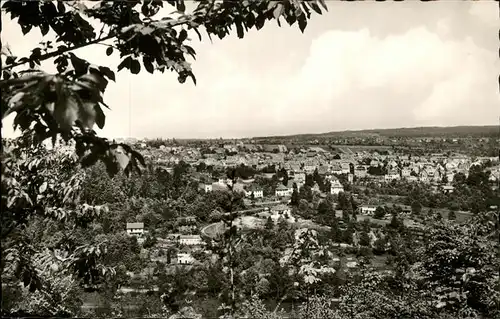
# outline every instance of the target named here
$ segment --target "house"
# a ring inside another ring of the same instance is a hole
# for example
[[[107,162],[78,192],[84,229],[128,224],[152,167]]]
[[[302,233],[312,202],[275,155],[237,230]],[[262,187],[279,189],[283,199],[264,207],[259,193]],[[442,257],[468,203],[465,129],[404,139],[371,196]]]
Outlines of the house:
[[[353,182],[354,184],[354,175],[350,173],[348,173],[347,176],[348,182],[352,184]]]
[[[280,205],[273,207],[271,210],[271,219],[276,222],[281,217],[291,222],[295,222],[295,218],[292,216],[291,212],[291,208],[286,205]]]
[[[379,165],[379,161],[375,159],[374,159],[370,161],[370,166],[373,167],[378,167]]]
[[[144,233],[144,223],[140,222],[135,222],[137,223],[127,223],[126,226],[126,230],[128,235],[137,236],[142,236]]]
[[[182,245],[190,246],[201,245],[203,244],[202,237],[201,239],[200,235],[180,235],[178,239],[179,244]]]
[[[312,192],[315,193],[321,193],[321,191],[319,185],[315,182],[312,188]]]
[[[376,207],[374,206],[362,206],[359,208],[360,214],[370,216],[374,215],[375,211],[376,211]]]
[[[253,185],[249,187],[245,192],[246,197],[247,197],[251,198],[253,194],[253,198],[257,199],[258,198],[262,198],[264,197],[263,193],[263,189],[260,188]]]
[[[454,180],[455,173],[451,172],[447,172],[445,176],[447,177],[445,178],[449,181],[447,182],[450,183]]]
[[[185,216],[183,217],[179,217],[176,219],[177,223],[184,225],[189,225],[196,224],[196,217],[194,216]]]
[[[219,179],[218,182],[218,184],[226,186],[232,186],[233,182],[231,179]]]
[[[207,192],[207,193],[212,191],[213,190],[212,185],[213,184],[203,184],[202,186],[204,191]]]
[[[328,170],[329,171],[327,166],[322,165],[318,167],[318,174],[322,175],[323,176],[328,174]]]
[[[403,178],[407,178],[411,176],[411,169],[408,167],[404,167],[401,171],[401,175]]]
[[[418,182],[419,180],[419,178],[415,176],[410,176],[406,179],[410,182]]]
[[[195,231],[196,231],[197,227],[194,225],[183,225],[178,227],[178,231],[181,233],[191,233]]]
[[[412,209],[411,206],[405,205],[396,205],[401,209],[401,213],[404,214],[408,214],[412,213]]]
[[[428,175],[428,172],[424,170],[425,171],[422,171],[419,175],[419,180],[423,182],[428,182],[430,179]]]
[[[450,185],[446,185],[442,186],[442,191],[446,194],[452,193],[454,190],[454,186]]]
[[[317,166],[313,163],[309,162],[304,164],[304,170],[309,174],[311,174],[316,170]]]
[[[306,176],[304,172],[299,172],[295,171],[294,174],[294,181],[299,182],[305,182]]]
[[[398,163],[396,161],[392,160],[388,162],[387,166],[391,169],[399,168],[398,167]]]
[[[341,192],[344,192],[344,188],[343,186],[338,179],[334,179],[336,180],[332,180],[330,189],[330,193],[336,195],[337,195]]]
[[[331,168],[331,172],[334,174],[338,174],[339,175],[343,173],[343,169],[341,165],[339,164],[333,164]],[[347,172],[348,174],[350,170],[348,168]]]
[[[439,181],[441,180],[441,176],[440,171],[432,167],[427,167],[425,170],[427,174],[427,180],[430,181]]]
[[[384,177],[384,178],[386,181],[399,180],[400,178],[400,174],[398,170],[394,169],[392,170],[390,170]]]
[[[215,182],[217,183],[213,183],[211,186],[212,191],[225,191],[229,190],[229,187],[225,184],[221,184],[223,183]]]
[[[180,264],[188,265],[193,263],[196,260],[190,255],[192,254],[186,253],[178,253],[177,256],[177,263]]]
[[[342,163],[341,164],[341,174],[348,174],[350,171],[350,163],[344,163],[346,162]]]
[[[366,177],[367,173],[367,171],[365,167],[363,166],[356,166],[354,171],[354,175],[359,178],[362,178]]]
[[[356,260],[354,259],[356,258],[351,257],[347,257],[346,259],[345,266],[348,268],[356,268],[358,264]]]
[[[287,187],[280,183],[277,187],[275,192],[275,196],[278,197],[286,197],[291,196],[293,192],[293,188]]]

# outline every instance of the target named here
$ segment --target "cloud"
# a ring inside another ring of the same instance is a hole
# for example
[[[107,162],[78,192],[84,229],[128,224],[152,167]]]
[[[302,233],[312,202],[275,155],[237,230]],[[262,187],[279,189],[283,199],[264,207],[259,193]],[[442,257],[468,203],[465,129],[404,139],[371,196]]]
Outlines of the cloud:
[[[492,9],[492,4],[485,1],[476,1],[474,4],[470,5],[468,13],[474,17],[488,25],[493,26],[491,27],[496,27],[500,26],[499,14],[498,10]],[[497,6],[499,5],[494,5]]]
[[[476,46],[469,37],[462,41],[444,40],[424,27],[409,29],[406,33],[380,38],[372,36],[368,29],[357,31],[328,31],[313,40],[308,57],[302,67],[293,78],[288,81],[288,87],[292,88],[289,99],[282,101],[282,116],[287,116],[285,109],[298,109],[289,120],[293,121],[296,115],[304,122],[304,131],[318,131],[364,127],[419,125],[443,125],[488,123],[488,118],[497,113],[498,93],[495,79],[498,73],[498,62],[494,53]],[[332,119],[319,125],[312,118],[321,116]],[[400,114],[400,120],[387,115],[391,113]],[[442,20],[444,28],[447,20]]]

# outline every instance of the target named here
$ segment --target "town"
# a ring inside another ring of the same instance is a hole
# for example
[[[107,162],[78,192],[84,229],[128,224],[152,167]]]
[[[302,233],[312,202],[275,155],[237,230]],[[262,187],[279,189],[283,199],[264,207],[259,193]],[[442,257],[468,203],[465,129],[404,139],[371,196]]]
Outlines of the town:
[[[330,257],[325,264],[335,269],[355,274],[357,269],[368,265],[383,272],[392,271],[390,266],[393,230],[402,227],[418,242],[425,239],[425,223],[446,220],[462,224],[480,211],[494,211],[499,207],[493,191],[498,190],[500,174],[499,158],[494,156],[473,156],[444,149],[442,153],[413,154],[408,150],[396,150],[378,145],[347,145],[328,147],[308,143],[299,145],[245,143],[241,141],[199,141],[155,140],[126,140],[131,145],[139,149],[150,166],[150,171],[160,176],[178,192],[169,189],[166,194],[176,208],[154,214],[154,203],[143,202],[136,209],[149,212],[134,214],[119,213],[123,231],[139,245],[137,252],[144,266],[127,272],[128,279],[123,282],[120,288],[122,292],[158,291],[158,264],[165,274],[191,273],[217,262],[219,254],[216,246],[228,228],[224,216],[233,216],[232,223],[240,232],[260,236],[262,231],[299,233],[304,230],[312,230],[334,245],[327,251]],[[291,250],[290,242],[277,244],[281,253]],[[233,194],[234,204],[228,205],[229,194]]]

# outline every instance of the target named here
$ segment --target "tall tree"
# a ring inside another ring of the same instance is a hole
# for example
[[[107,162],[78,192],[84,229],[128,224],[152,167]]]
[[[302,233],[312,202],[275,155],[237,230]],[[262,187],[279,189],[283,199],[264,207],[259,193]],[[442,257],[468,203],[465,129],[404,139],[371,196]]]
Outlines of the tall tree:
[[[453,210],[451,211],[449,211],[448,215],[448,219],[451,220],[456,220],[457,217],[455,211]]]
[[[305,186],[312,187],[314,186],[314,179],[312,175],[306,174],[305,182]]]
[[[413,214],[416,215],[420,215],[420,214],[422,210],[422,206],[419,201],[414,201],[411,205],[411,209]]]
[[[299,204],[300,196],[299,198],[299,193],[297,189],[297,185],[295,182],[293,185],[293,190],[291,198],[291,205],[294,206],[298,206]]]

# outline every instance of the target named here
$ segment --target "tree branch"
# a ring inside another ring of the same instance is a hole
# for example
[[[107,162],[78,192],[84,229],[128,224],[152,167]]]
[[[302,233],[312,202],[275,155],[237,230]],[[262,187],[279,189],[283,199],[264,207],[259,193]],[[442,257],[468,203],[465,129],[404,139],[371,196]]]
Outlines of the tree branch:
[[[79,49],[85,47],[89,45],[96,44],[102,41],[105,41],[111,39],[117,35],[117,33],[111,33],[106,36],[106,37],[94,39],[94,40],[81,44],[77,45],[60,50],[60,49],[41,55],[38,61],[42,61],[55,57],[64,53]],[[27,61],[17,62],[10,65],[4,67],[4,70],[8,70],[21,65],[25,64],[29,62],[29,60]]]

